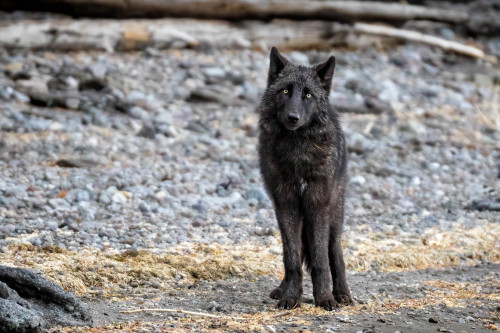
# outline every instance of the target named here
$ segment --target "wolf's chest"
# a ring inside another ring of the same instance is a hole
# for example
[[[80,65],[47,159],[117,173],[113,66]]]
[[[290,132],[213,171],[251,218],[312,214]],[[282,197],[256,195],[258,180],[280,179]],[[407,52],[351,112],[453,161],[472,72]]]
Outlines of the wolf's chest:
[[[313,141],[302,141],[296,140],[291,142],[287,141],[277,142],[273,149],[273,153],[276,160],[280,164],[280,168],[294,174],[302,179],[311,173],[323,168],[324,165],[328,163],[331,154],[328,149]]]

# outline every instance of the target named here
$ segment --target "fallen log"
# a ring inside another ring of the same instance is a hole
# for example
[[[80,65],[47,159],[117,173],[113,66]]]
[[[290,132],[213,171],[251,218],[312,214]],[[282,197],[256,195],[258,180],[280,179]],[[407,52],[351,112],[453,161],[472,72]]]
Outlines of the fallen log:
[[[480,49],[475,47],[433,36],[414,31],[399,29],[380,25],[357,23],[353,26],[353,30],[358,33],[373,34],[382,36],[393,37],[409,41],[422,43],[439,47],[447,51],[451,51],[472,57],[484,59],[486,58],[486,54]]]
[[[336,20],[346,22],[373,20],[390,21],[404,21],[418,19],[435,20],[457,24],[465,22],[469,17],[468,12],[460,9],[443,9],[397,3],[392,3],[369,1],[291,1],[277,0],[273,1],[265,0],[256,1],[238,0],[229,1],[219,0],[125,0],[40,0],[36,1],[26,0],[4,0],[0,5],[0,9],[7,10],[30,10],[58,12],[75,16],[112,17],[128,18],[133,17],[185,17],[210,19],[243,20],[254,19],[267,20],[275,18]]]

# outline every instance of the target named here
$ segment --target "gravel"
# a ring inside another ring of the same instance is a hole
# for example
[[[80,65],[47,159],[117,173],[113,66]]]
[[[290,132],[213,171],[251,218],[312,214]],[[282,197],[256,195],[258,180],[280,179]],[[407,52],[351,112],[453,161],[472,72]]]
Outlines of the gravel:
[[[274,212],[260,180],[256,150],[257,119],[256,106],[266,84],[268,54],[249,50],[199,53],[191,50],[153,52],[116,54],[85,53],[53,54],[39,52],[16,54],[0,51],[0,138],[0,247],[23,240],[39,246],[56,245],[76,250],[84,246],[125,250],[133,247],[161,250],[186,242],[233,244],[246,240],[266,244],[278,242]],[[369,96],[389,104],[391,110],[380,114],[342,114],[349,155],[349,185],[346,206],[346,230],[365,224],[364,232],[392,229],[406,233],[421,234],[424,229],[437,225],[446,228],[459,221],[471,227],[486,221],[499,221],[498,213],[488,209],[476,210],[467,208],[470,203],[498,196],[499,131],[487,106],[494,98],[493,83],[499,72],[483,63],[459,59],[447,64],[447,54],[421,46],[404,45],[385,54],[369,49],[357,53],[334,51],[338,61],[332,94],[332,104],[338,98],[362,101]],[[289,57],[302,64],[326,58],[328,53],[292,52]],[[56,100],[59,93],[73,91],[74,96],[63,105]],[[49,99],[42,103],[33,98],[33,91],[49,93]],[[6,74],[21,67],[27,75],[13,78]],[[475,109],[484,106],[482,116]]]

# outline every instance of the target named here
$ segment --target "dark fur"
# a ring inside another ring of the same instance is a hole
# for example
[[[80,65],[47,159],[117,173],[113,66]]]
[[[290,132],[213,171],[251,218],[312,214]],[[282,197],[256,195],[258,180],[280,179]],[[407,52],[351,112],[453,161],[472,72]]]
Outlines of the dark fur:
[[[300,306],[303,292],[302,283],[303,276],[302,267],[303,262],[311,272],[315,304],[331,311],[341,303],[349,305],[353,303],[346,280],[344,263],[340,240],[344,213],[344,196],[346,176],[346,161],[344,137],[340,125],[337,113],[329,106],[328,98],[335,65],[335,57],[330,57],[325,63],[311,67],[305,67],[292,64],[279,54],[277,48],[271,50],[268,85],[259,108],[260,115],[259,128],[259,146],[260,166],[266,189],[273,202],[282,237],[285,271],[285,277],[278,288],[272,291],[270,296],[279,300],[278,307],[289,309]]]

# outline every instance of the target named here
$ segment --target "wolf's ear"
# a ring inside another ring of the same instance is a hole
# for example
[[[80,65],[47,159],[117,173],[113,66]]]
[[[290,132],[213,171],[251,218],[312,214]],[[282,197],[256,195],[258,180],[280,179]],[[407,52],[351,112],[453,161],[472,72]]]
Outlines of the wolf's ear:
[[[334,56],[330,56],[330,57],[326,62],[319,64],[315,66],[315,70],[317,74],[320,79],[324,89],[328,92],[330,91],[332,80],[334,74],[335,62],[335,58]]]
[[[270,55],[270,66],[268,76],[268,85],[271,85],[276,79],[283,69],[288,63],[288,60],[286,59],[281,55],[276,47],[272,47]]]

